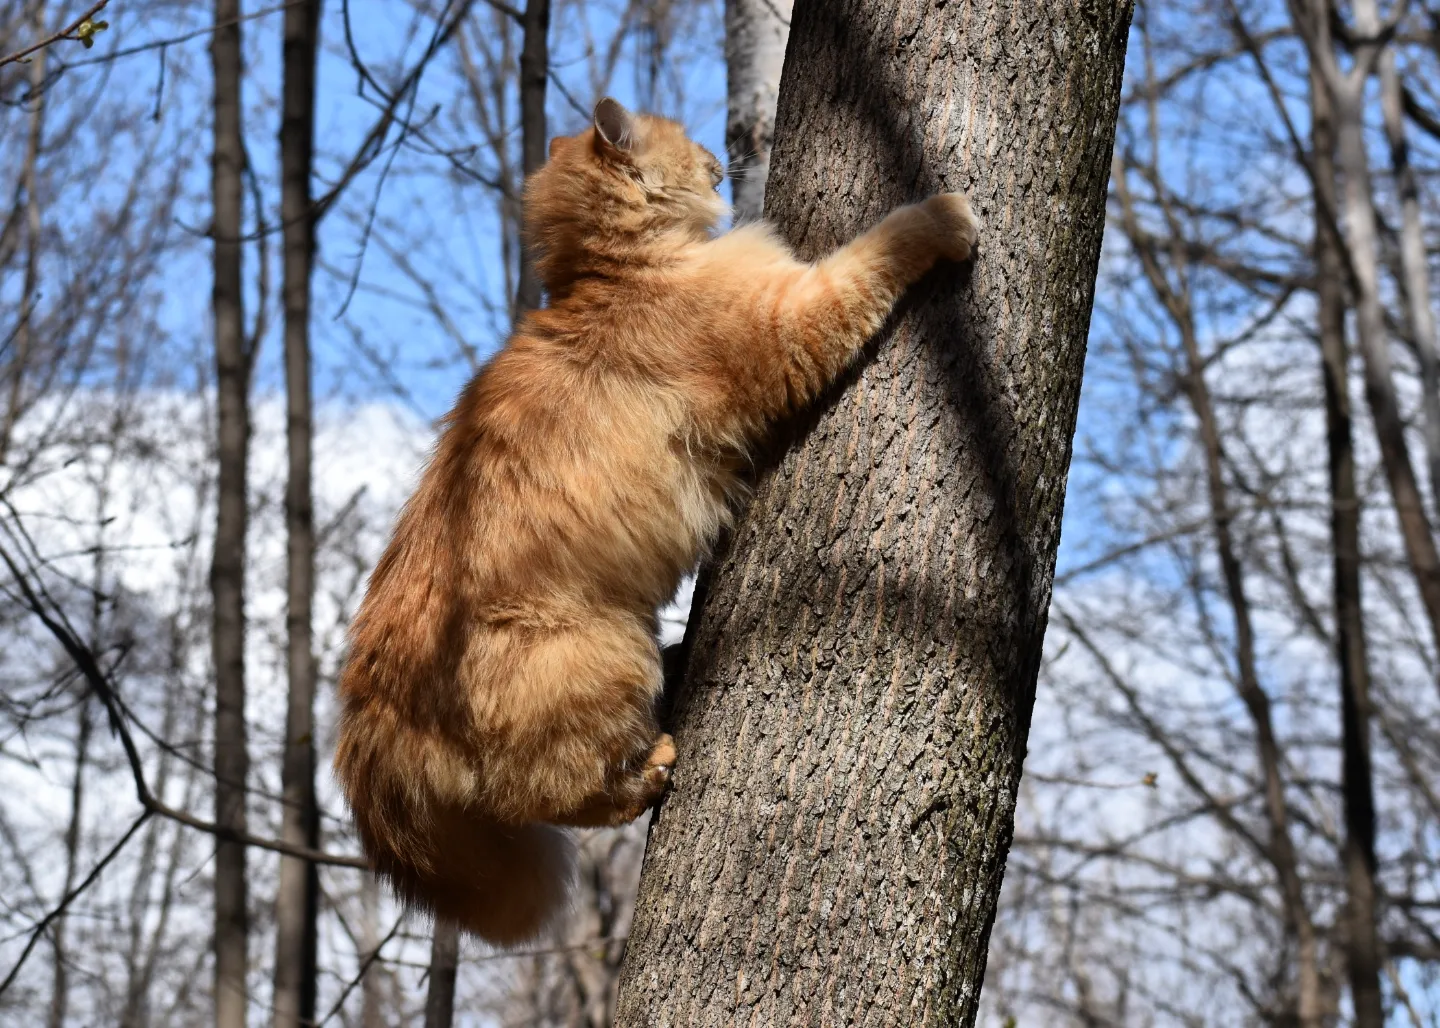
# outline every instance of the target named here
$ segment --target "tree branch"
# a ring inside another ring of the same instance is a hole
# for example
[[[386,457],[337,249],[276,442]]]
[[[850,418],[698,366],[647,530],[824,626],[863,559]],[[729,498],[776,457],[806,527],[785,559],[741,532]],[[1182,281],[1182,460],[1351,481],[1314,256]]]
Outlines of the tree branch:
[[[216,837],[331,866],[370,870],[370,865],[364,858],[335,854],[235,831],[169,806],[152,793],[146,780],[143,764],[112,683],[89,648],[79,640],[64,621],[50,611],[8,549],[0,543],[0,558],[14,577],[25,606],[35,615],[66,652],[84,679],[105,706],[112,731],[116,734],[124,751],[138,800],[147,814],[157,814]]]
[[[82,26],[108,5],[109,0],[98,0],[83,14],[70,23],[67,27],[25,48],[0,58],[0,67],[24,61],[28,56],[58,41],[67,39],[74,40],[81,38],[77,33]]]

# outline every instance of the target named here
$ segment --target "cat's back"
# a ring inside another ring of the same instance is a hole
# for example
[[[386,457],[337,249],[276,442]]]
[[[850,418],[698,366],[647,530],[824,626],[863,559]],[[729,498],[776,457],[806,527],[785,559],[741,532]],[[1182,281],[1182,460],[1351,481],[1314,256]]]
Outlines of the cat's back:
[[[691,511],[698,491],[694,455],[685,448],[687,410],[683,393],[635,342],[635,337],[655,328],[636,318],[577,317],[562,308],[527,316],[503,349],[469,385],[454,409],[431,468],[442,481],[433,484],[466,511],[458,521],[471,536],[470,548],[491,590],[541,592],[572,583],[579,573],[585,580],[634,582],[646,594],[667,591],[674,565],[687,565],[714,515]],[[661,580],[645,582],[647,571],[657,562],[665,568]]]

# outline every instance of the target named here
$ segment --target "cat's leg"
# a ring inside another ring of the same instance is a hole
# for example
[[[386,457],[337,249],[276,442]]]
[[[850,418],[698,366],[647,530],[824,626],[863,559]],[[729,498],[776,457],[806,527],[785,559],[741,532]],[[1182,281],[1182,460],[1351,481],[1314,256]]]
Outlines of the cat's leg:
[[[801,406],[825,388],[853,359],[886,320],[903,291],[941,259],[966,260],[978,240],[979,226],[963,193],[945,193],[893,211],[883,221],[825,259],[792,274],[778,295],[775,324],[779,331],[786,389],[791,406]]]
[[[644,621],[625,612],[589,609],[567,617],[567,626],[542,633],[518,633],[512,647],[493,646],[487,666],[508,665],[511,673],[501,683],[475,675],[470,679],[484,684],[475,694],[476,735],[486,741],[477,761],[481,804],[500,819],[519,822],[610,824],[634,819],[664,787],[673,761],[673,745],[660,734],[654,708],[664,685],[658,648]]]
[[[635,820],[659,798],[669,783],[676,756],[673,740],[670,735],[662,733],[656,739],[649,753],[637,767],[621,769],[604,791],[594,794],[576,809],[562,813],[553,819],[553,823],[576,827],[602,827],[623,825]]]

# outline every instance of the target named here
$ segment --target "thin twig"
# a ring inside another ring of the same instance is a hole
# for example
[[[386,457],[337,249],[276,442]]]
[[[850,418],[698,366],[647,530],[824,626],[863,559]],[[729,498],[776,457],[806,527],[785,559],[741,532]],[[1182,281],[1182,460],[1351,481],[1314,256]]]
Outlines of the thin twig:
[[[11,105],[28,102],[38,93],[46,91],[66,72],[73,69],[112,63],[119,59],[159,49],[163,53],[168,47],[213,34],[217,30],[282,12],[289,7],[308,2],[308,0],[288,0],[284,3],[261,9],[235,18],[213,23],[178,35],[153,40],[109,52],[101,55],[69,61],[56,57],[54,68],[46,76],[42,83],[28,92],[20,94],[15,100],[0,99],[0,103]]]
[[[318,864],[369,870],[371,865],[361,857],[332,854],[319,850],[255,836],[204,820],[169,806],[152,793],[146,780],[143,764],[125,719],[124,712],[108,676],[101,668],[94,654],[78,638],[60,616],[51,613],[7,548],[0,544],[0,558],[12,574],[25,604],[60,644],[105,707],[111,729],[119,739],[127,760],[139,803],[149,813],[158,814],[200,831],[225,839],[299,858]]]
[[[550,81],[555,87],[562,97],[580,116],[588,122],[592,116],[592,112],[587,110],[573,95],[568,89],[552,67],[547,73]]]
[[[356,974],[343,990],[330,1011],[317,1023],[316,1028],[321,1028],[338,1015],[348,997],[361,982],[369,970],[379,959],[384,946],[396,935],[408,916],[403,913],[387,935],[379,941],[360,966]]]
[[[65,28],[21,50],[0,58],[0,67],[13,63],[21,62],[30,55],[58,41],[65,39],[78,39],[77,32],[81,26],[92,18],[108,5],[109,0],[98,0],[83,14],[72,22]]]
[[[147,809],[141,813],[125,833],[101,859],[84,879],[63,896],[59,903],[35,925],[24,948],[0,986],[1,996],[13,982],[35,946],[50,925],[65,912],[71,903],[81,894],[88,889],[153,814]]]
[[[334,317],[338,320],[348,307],[357,289],[365,254],[373,227],[380,196],[396,155],[410,129],[410,121],[418,96],[421,80],[430,60],[439,49],[449,42],[468,16],[473,0],[464,0],[448,23],[444,20],[450,9],[449,1],[442,11],[425,51],[397,89],[390,93],[385,90],[370,72],[359,55],[354,41],[348,0],[342,3],[342,20],[346,45],[353,65],[363,82],[368,82],[386,101],[386,108],[371,135],[378,147],[382,147],[392,121],[399,121],[400,134],[381,170],[369,211],[364,222],[355,264],[344,299]],[[343,179],[326,197],[317,203],[316,221],[323,217],[324,209],[347,181]],[[407,105],[404,116],[396,120],[394,113],[403,101]]]
[[[212,34],[217,30],[282,12],[290,7],[308,2],[308,0],[288,0],[288,2],[268,7],[224,21],[214,23],[179,35],[149,41],[101,55],[74,61],[63,61],[58,71],[74,68],[108,63],[117,59],[171,46]]]

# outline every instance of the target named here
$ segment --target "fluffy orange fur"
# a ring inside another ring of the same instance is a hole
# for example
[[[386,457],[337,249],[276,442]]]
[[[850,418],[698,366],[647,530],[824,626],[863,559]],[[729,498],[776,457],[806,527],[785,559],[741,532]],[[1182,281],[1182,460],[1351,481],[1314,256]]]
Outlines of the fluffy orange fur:
[[[563,911],[573,862],[568,826],[615,825],[633,820],[664,791],[676,753],[654,715],[662,683],[656,614],[726,523],[745,453],[773,423],[813,400],[857,355],[905,289],[938,259],[965,260],[978,231],[964,196],[946,193],[897,210],[850,244],[815,264],[799,261],[765,224],[746,226],[718,237],[720,164],[671,120],[629,113],[607,98],[585,132],[552,142],[549,161],[525,185],[526,228],[550,306],[523,316],[508,342],[464,390],[450,415],[417,490],[403,510],[352,627],[350,654],[339,685],[343,708],[335,765],[367,852],[401,897],[499,945],[519,943],[539,934]]]

